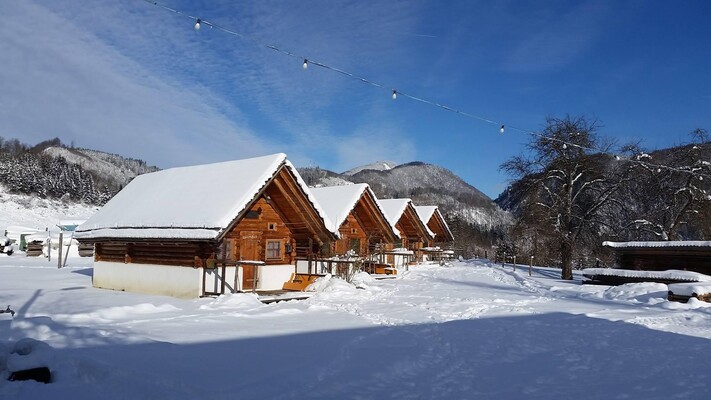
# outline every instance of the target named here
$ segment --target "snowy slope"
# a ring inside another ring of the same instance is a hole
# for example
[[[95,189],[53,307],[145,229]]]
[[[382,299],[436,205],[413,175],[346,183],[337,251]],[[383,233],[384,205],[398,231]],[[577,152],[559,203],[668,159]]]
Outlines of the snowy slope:
[[[80,220],[86,220],[98,210],[98,206],[91,206],[81,203],[65,202],[49,199],[42,199],[30,196],[7,193],[4,186],[0,184],[0,235],[10,226],[19,226],[43,231],[48,228],[52,231],[60,221],[73,219]]]
[[[120,156],[93,150],[85,149],[71,149],[64,147],[47,147],[43,152],[54,157],[62,157],[72,164],[77,164],[81,166],[86,170],[92,172],[104,180],[117,183],[117,185],[123,186],[136,176],[144,173],[157,171],[157,168],[147,166],[143,161],[125,158]]]
[[[613,287],[579,285],[579,281],[560,281],[558,270],[534,268],[533,275],[480,261],[457,262],[448,267],[418,266],[394,280],[361,282],[362,290],[338,280],[326,281],[311,299],[263,305],[250,293],[192,300],[92,289],[90,261],[70,257],[69,268],[60,270],[41,259],[0,256],[0,304],[12,304],[18,315],[0,314],[0,398],[145,399],[245,398],[314,399],[615,399],[702,399],[711,397],[708,361],[711,356],[711,304],[694,301],[688,304],[666,302],[665,284],[638,284]],[[55,375],[53,384],[5,381],[10,369],[22,365],[48,365]],[[28,355],[10,353],[19,340],[29,338],[39,341]]]
[[[349,176],[354,175],[362,171],[367,170],[386,171],[395,168],[398,164],[392,161],[377,161],[372,163],[356,167],[342,173],[343,175],[347,175]]]

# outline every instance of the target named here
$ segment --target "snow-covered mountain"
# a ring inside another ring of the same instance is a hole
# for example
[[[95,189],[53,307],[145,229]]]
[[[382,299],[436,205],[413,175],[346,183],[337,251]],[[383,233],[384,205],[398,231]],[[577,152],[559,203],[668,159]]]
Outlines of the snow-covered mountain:
[[[375,161],[377,162],[356,167],[342,173],[342,175],[352,176],[360,172],[365,170],[386,171],[390,170],[399,165],[392,161]]]
[[[513,222],[511,214],[503,210],[487,196],[446,168],[421,162],[412,162],[385,169],[374,169],[371,164],[353,169],[349,171],[359,171],[349,175],[337,173],[319,168],[300,168],[299,170],[309,186],[330,186],[335,184],[368,183],[379,198],[411,198],[416,205],[438,205],[455,236],[455,246],[461,249],[468,254],[474,254],[489,247],[505,226]]]

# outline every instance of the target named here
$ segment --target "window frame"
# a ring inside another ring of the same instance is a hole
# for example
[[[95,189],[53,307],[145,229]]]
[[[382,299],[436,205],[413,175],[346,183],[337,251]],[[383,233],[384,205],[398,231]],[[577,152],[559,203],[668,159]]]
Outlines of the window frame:
[[[282,241],[279,239],[267,239],[265,245],[265,261],[278,261],[283,260],[283,251]],[[272,251],[275,250],[278,252],[278,256],[274,257],[270,257],[270,244],[274,243],[276,244],[276,249],[271,249]]]

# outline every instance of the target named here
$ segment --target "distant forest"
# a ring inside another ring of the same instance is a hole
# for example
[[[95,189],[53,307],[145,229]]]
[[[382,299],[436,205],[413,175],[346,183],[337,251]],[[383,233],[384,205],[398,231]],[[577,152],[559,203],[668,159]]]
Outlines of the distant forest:
[[[51,147],[60,147],[68,149],[83,158],[90,158],[79,149],[74,149],[66,146],[57,138],[45,141],[33,146],[25,144],[16,139],[6,139],[0,136],[0,181],[10,193],[33,195],[43,198],[64,199],[94,205],[103,205],[117,193],[125,184],[109,176],[105,176],[89,170],[76,163],[68,162],[64,157],[47,154],[44,150]],[[137,163],[145,165],[143,161],[128,159],[115,155],[107,155],[113,164],[122,163],[133,164]]]

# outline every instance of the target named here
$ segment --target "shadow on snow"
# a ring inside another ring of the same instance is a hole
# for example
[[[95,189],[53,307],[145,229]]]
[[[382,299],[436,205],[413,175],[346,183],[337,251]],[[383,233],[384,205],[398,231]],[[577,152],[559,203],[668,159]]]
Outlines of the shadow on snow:
[[[58,381],[52,384],[10,383],[0,384],[0,394],[8,390],[15,395],[59,395],[75,398],[286,398],[354,399],[381,398],[572,399],[643,398],[647,399],[706,398],[711,394],[711,382],[707,366],[711,353],[709,340],[648,329],[637,325],[563,313],[452,321],[446,323],[325,331],[279,336],[184,344],[157,342],[134,344],[120,343],[127,338],[111,337],[92,347],[56,349],[54,370]],[[60,330],[73,328],[53,326]]]

